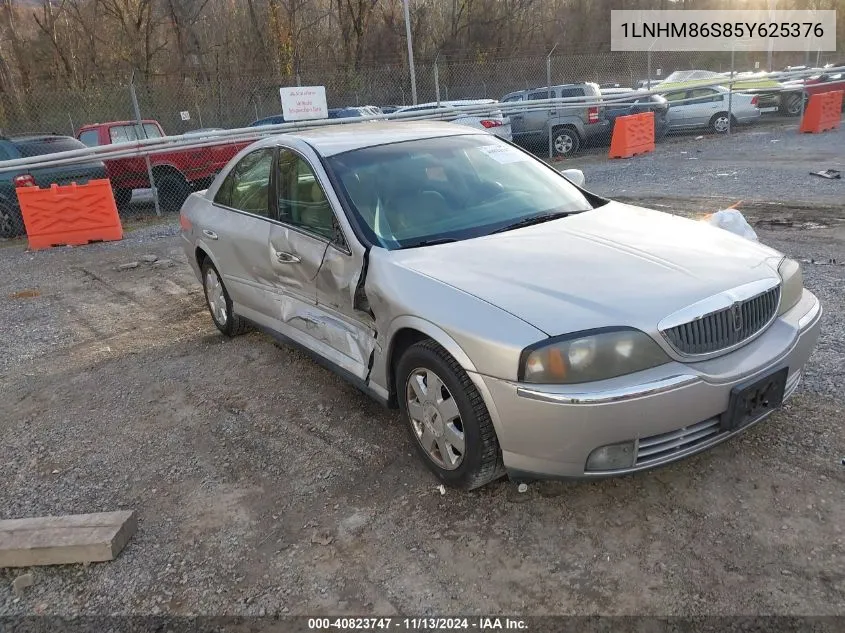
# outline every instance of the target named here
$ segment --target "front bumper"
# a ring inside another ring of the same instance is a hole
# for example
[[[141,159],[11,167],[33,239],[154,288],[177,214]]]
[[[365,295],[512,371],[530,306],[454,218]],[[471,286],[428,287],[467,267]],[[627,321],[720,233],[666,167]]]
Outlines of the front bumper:
[[[800,381],[802,370],[818,340],[822,309],[815,296],[806,289],[800,302],[792,309],[777,319],[764,334],[736,351],[710,360],[687,364],[673,362],[632,375],[585,385],[531,385],[470,373],[485,400],[496,428],[506,468],[513,474],[524,476],[585,478],[624,474],[661,466],[707,449],[756,424],[760,419],[735,431],[721,431],[719,419],[727,409],[733,387],[761,378],[776,370],[789,368],[784,399],[793,394]],[[595,448],[635,440],[637,453],[633,467],[612,471],[589,471],[585,469],[588,457]]]

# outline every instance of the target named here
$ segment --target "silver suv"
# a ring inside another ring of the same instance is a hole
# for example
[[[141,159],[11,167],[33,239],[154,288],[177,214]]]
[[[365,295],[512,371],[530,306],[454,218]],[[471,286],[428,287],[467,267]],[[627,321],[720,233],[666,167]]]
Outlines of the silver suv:
[[[601,107],[594,104],[602,99],[599,86],[594,83],[579,83],[553,86],[515,92],[505,95],[500,101],[504,103],[526,102],[526,109],[530,107],[529,101],[553,98],[571,98],[582,97],[579,100],[592,105],[580,105],[576,99],[572,105],[564,104],[543,108],[509,112],[514,142],[531,149],[537,149],[548,146],[550,131],[552,136],[552,146],[556,156],[570,156],[576,153],[584,142],[607,135],[610,124],[602,115]]]

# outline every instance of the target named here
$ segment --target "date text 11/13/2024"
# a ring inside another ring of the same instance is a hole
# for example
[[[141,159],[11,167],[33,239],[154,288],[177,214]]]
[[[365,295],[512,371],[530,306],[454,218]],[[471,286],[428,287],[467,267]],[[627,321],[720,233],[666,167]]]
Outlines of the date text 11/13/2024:
[[[382,630],[405,631],[432,631],[465,630],[492,631],[499,630],[516,630],[527,631],[527,624],[523,619],[506,617],[414,617],[402,618],[380,617],[343,617],[339,618],[308,618],[308,629],[319,631],[342,630]]]

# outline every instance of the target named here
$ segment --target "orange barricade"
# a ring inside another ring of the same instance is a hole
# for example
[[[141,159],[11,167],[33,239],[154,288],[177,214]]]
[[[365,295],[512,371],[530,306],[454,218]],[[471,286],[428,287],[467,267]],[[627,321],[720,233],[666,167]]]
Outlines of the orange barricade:
[[[840,127],[843,96],[843,91],[835,91],[815,94],[811,95],[799,128],[800,133],[818,133]]]
[[[619,117],[615,120],[609,154],[609,158],[627,158],[644,153],[654,151],[655,147],[654,126],[654,112],[646,112],[638,114]]]
[[[74,183],[64,186],[54,184],[48,189],[33,187],[20,187],[16,190],[30,246],[32,250],[61,245],[79,245],[97,241],[122,240],[122,227],[114,199],[110,181],[106,179],[98,179],[81,186]]]

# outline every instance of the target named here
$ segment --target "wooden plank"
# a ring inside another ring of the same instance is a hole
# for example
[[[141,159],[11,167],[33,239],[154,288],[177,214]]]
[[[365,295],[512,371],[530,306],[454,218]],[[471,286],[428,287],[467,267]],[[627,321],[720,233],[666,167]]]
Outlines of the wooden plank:
[[[137,529],[137,518],[133,510],[102,513],[0,520],[0,567],[19,567],[105,561],[112,560],[118,555]]]

